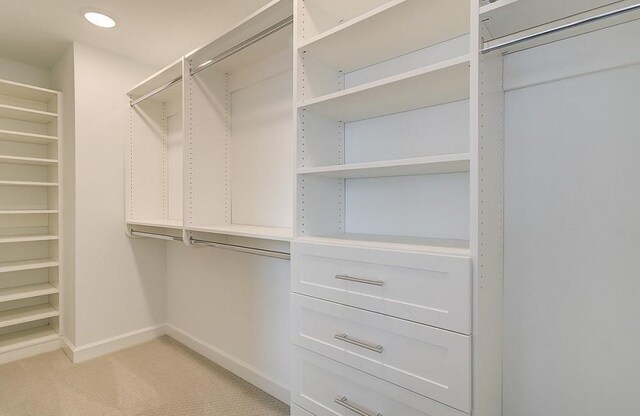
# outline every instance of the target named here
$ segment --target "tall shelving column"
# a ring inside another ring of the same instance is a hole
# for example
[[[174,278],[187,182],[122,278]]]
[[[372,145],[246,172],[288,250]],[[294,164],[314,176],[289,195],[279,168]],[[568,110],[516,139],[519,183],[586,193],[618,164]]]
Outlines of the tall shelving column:
[[[29,355],[59,348],[61,329],[60,311],[61,299],[61,236],[60,215],[61,201],[60,124],[61,96],[59,92],[0,79],[0,363]]]

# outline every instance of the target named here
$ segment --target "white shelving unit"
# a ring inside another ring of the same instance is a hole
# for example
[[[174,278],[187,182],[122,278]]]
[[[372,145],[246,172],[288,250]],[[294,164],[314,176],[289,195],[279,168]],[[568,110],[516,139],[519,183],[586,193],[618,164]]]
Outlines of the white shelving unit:
[[[59,214],[60,210],[60,128],[59,124],[61,96],[59,92],[8,81],[0,80],[0,362],[10,358],[11,354],[23,349],[37,346],[40,352],[45,348],[58,349],[61,331],[60,310],[61,267],[60,250],[62,243]]]

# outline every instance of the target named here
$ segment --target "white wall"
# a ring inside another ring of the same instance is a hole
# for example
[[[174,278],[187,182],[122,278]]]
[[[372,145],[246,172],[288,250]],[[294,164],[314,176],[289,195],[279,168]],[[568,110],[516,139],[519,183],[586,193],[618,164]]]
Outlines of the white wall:
[[[0,78],[26,84],[33,85],[45,88],[51,88],[51,71],[47,68],[43,68],[18,62],[6,59],[0,57]]]
[[[177,243],[167,243],[168,304],[168,324],[192,338],[201,340],[212,353],[209,357],[220,355],[215,361],[236,372],[281,400],[288,402],[290,346],[289,321],[290,271],[288,261],[210,248],[191,248]]]
[[[75,275],[66,274],[65,278],[75,280],[75,338],[72,342],[78,347],[165,323],[166,286],[165,247],[162,242],[150,240],[133,240],[126,237],[124,231],[124,162],[125,144],[129,128],[129,104],[126,91],[156,70],[117,56],[79,44],[74,44],[75,106]]]
[[[505,83],[511,90],[506,94],[505,193],[504,416],[600,416],[604,415],[637,416],[640,411],[640,281],[636,259],[640,250],[640,164],[638,160],[640,153],[640,56],[636,53],[640,36],[640,23],[636,22],[509,56],[505,60]]]

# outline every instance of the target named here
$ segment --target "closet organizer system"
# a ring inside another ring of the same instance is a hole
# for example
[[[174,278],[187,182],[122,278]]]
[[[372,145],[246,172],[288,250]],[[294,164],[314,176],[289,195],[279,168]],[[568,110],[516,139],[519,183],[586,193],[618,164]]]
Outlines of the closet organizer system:
[[[501,411],[503,116],[502,55],[639,17],[637,3],[588,0],[499,0],[494,2],[459,0],[281,0],[273,1],[218,39],[157,73],[131,90],[131,131],[127,164],[127,234],[136,237],[155,237],[291,259],[292,415],[362,415],[499,415]]]
[[[28,347],[42,352],[59,348],[61,331],[60,308],[61,267],[60,262],[60,207],[59,164],[60,129],[58,121],[61,105],[61,93],[54,91],[4,80],[0,80],[0,363],[19,358],[22,349]]]

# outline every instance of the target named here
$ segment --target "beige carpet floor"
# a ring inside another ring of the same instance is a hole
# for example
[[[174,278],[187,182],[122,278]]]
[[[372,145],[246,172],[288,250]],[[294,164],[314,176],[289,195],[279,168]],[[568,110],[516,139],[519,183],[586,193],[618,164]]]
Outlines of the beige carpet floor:
[[[141,345],[82,363],[72,364],[61,351],[48,353],[0,366],[0,416],[201,416],[281,416],[290,414],[288,406],[170,338],[164,337]]]

